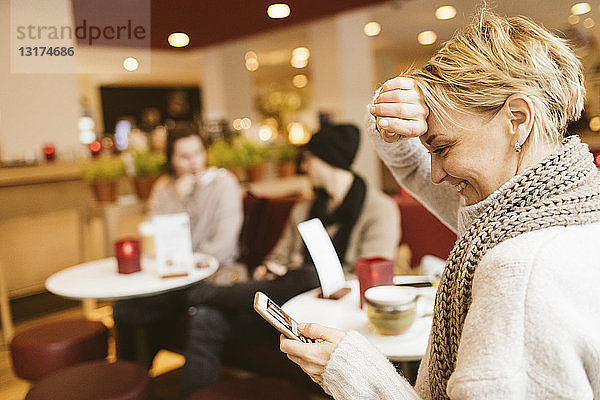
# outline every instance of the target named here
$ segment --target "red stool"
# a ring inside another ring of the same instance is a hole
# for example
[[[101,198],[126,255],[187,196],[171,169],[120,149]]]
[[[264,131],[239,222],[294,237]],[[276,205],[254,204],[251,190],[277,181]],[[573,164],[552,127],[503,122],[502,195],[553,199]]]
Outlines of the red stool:
[[[290,382],[285,380],[265,377],[252,377],[254,378],[235,379],[225,380],[195,392],[186,400],[230,400],[234,399],[245,400],[278,400],[282,399],[291,400],[307,400],[311,397],[305,393],[295,385]]]
[[[39,380],[49,374],[77,363],[90,360],[103,359],[107,356],[108,346],[108,330],[101,322],[76,319],[64,320],[41,324],[19,332],[13,338],[10,344],[10,351],[15,375],[22,379],[33,381]]]
[[[120,361],[109,363],[105,361],[90,361],[69,367],[48,376],[34,384],[24,400],[47,400],[52,399],[85,400],[148,400],[150,396],[150,379],[145,368],[132,362]]]

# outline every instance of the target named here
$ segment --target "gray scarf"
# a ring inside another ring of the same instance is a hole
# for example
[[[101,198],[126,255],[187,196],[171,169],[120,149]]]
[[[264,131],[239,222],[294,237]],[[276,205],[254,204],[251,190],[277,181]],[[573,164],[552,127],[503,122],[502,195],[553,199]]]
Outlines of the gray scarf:
[[[432,398],[447,399],[446,389],[448,381],[454,370],[463,324],[471,302],[471,289],[474,273],[482,257],[491,249],[503,241],[528,232],[553,226],[582,225],[600,221],[600,174],[593,162],[593,158],[586,145],[581,143],[577,136],[567,138],[558,151],[542,161],[531,166],[501,189],[492,202],[473,222],[465,233],[457,242],[448,259],[437,291],[431,335],[429,381]]]

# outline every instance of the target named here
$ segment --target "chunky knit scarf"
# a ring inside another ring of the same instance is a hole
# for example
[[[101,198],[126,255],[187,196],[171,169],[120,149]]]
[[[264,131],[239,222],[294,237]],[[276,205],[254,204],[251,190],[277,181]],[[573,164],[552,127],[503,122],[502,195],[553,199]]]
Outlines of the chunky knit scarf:
[[[560,226],[586,224],[600,221],[600,173],[595,166],[587,145],[581,143],[578,137],[569,137],[558,151],[544,160],[529,167],[521,174],[514,178],[498,192],[495,201],[476,218],[465,233],[456,243],[447,261],[436,296],[431,337],[429,380],[432,398],[445,400],[448,380],[454,369],[464,321],[471,303],[471,290],[474,273],[482,257],[491,249],[503,241],[524,233],[553,226]]]

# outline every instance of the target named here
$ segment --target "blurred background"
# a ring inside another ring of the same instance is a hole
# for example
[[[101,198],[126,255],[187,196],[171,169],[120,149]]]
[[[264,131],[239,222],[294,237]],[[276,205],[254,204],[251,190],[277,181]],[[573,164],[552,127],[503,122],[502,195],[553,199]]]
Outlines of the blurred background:
[[[28,313],[27,297],[44,292],[44,280],[56,271],[85,260],[105,257],[112,238],[137,232],[137,223],[143,219],[143,201],[134,200],[136,189],[140,200],[146,198],[132,178],[154,177],[164,169],[162,154],[167,129],[182,121],[197,126],[208,146],[209,164],[234,170],[242,182],[268,194],[300,190],[298,181],[282,179],[296,172],[283,173],[278,165],[296,161],[297,151],[324,122],[356,123],[365,139],[366,107],[376,87],[414,65],[422,65],[459,28],[465,25],[482,3],[474,0],[301,0],[279,2],[262,0],[177,1],[151,0],[93,2],[80,0],[24,1],[0,0],[0,266],[4,271],[4,285],[18,318]],[[499,14],[528,16],[569,41],[584,63],[587,95],[584,116],[570,128],[588,142],[600,165],[600,1],[501,0],[487,4]],[[91,21],[104,26],[128,24],[143,27],[143,40],[109,40],[72,37],[53,41],[50,26],[75,28]],[[367,141],[363,139],[354,168],[369,182],[392,194],[399,189]],[[55,46],[73,47],[72,55],[54,56],[61,64],[31,68],[23,46],[43,46],[40,36]],[[101,181],[119,181],[112,207],[92,205],[89,185]]]

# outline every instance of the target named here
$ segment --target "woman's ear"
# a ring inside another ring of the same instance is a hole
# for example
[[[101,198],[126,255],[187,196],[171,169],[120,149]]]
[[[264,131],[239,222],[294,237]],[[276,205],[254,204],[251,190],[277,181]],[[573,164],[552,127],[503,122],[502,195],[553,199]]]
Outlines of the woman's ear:
[[[527,96],[523,94],[517,93],[518,94],[513,94],[508,97],[503,107],[504,114],[507,118],[510,133],[521,146],[526,142],[532,130],[535,113],[531,99]]]

